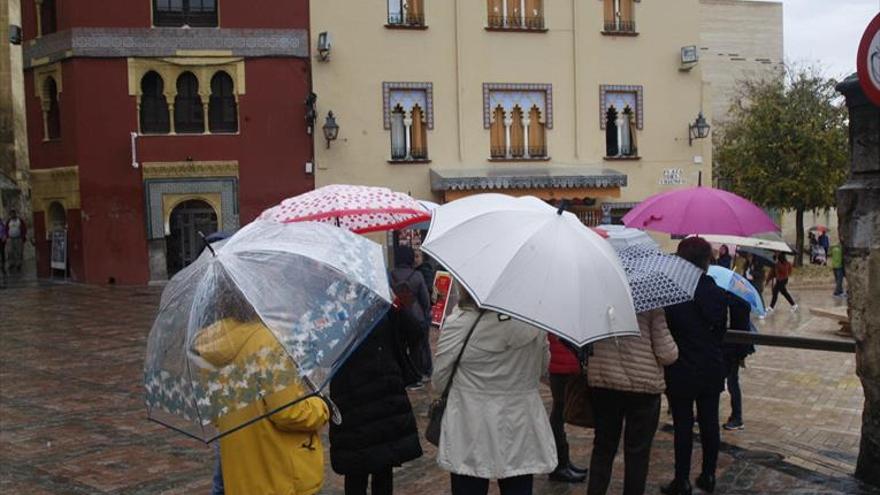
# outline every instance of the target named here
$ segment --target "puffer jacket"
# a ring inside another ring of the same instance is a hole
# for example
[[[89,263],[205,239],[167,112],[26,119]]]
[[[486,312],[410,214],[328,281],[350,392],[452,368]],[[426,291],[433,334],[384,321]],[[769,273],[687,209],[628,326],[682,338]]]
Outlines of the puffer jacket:
[[[319,431],[329,420],[329,411],[325,402],[316,396],[300,401],[250,425],[219,438],[224,486],[226,494],[311,495],[320,491],[324,477],[324,455]],[[284,352],[277,340],[268,328],[258,321],[244,323],[228,317],[201,330],[195,336],[192,352],[221,371],[243,375],[253,368],[263,376],[271,376],[277,363],[273,356]],[[305,392],[301,384],[296,382],[218,418],[216,424],[219,431],[227,431],[251,419],[262,416],[304,396]]]
[[[673,364],[678,357],[678,349],[668,329],[665,314],[661,308],[637,315],[641,336],[609,338],[593,344],[593,354],[588,361],[588,382],[591,387],[650,394],[659,394],[665,390],[664,367]]]

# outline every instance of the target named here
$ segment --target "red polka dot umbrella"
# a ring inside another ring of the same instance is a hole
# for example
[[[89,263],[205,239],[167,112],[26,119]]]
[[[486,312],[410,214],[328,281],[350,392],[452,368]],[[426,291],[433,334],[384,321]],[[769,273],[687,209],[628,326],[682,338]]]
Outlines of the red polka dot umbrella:
[[[285,223],[311,221],[331,223],[356,233],[362,233],[401,229],[413,224],[430,220],[431,216],[416,200],[405,194],[393,191],[388,188],[352,185],[329,185],[310,192],[283,200],[280,204],[266,210],[260,215],[260,219]]]

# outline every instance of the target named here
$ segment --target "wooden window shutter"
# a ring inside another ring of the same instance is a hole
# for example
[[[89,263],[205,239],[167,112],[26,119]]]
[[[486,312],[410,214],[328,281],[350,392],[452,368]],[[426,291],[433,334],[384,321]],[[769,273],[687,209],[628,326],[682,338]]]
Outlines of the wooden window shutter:
[[[512,122],[510,131],[511,149],[511,155],[514,157],[522,157],[525,151],[523,113],[522,109],[517,106],[512,110],[511,114]]]
[[[529,137],[529,155],[535,157],[546,157],[545,128],[544,124],[540,121],[541,117],[539,109],[536,107],[532,107],[530,114]]]
[[[493,120],[490,129],[490,151],[492,157],[504,157],[506,154],[506,145],[504,119],[505,117],[503,108],[499,105],[493,112]]]
[[[427,152],[427,126],[424,119],[424,115],[422,110],[418,105],[414,105],[411,115],[412,116],[411,139],[411,156],[415,159],[426,159],[428,155]]]

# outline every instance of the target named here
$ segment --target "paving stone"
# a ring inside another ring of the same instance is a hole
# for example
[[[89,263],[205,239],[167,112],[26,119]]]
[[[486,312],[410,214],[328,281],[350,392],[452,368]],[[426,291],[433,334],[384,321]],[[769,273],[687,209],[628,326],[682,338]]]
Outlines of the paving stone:
[[[159,288],[91,287],[76,285],[35,283],[23,284],[0,290],[0,478],[0,494],[188,494],[209,492],[214,458],[213,449],[145,419],[141,381],[145,343],[160,296]],[[760,348],[741,373],[746,430],[722,433],[722,450],[719,460],[717,494],[878,494],[880,490],[861,485],[851,477],[857,456],[863,399],[853,355],[777,348]],[[795,294],[803,310],[792,315],[783,302],[776,313],[758,324],[761,332],[835,339],[836,323],[809,315],[806,307],[842,305],[827,289],[802,289]],[[436,467],[434,447],[424,444],[425,456],[395,471],[396,493],[426,495],[448,494],[448,474]],[[672,477],[673,465],[672,435],[665,409],[652,451],[647,493],[657,493],[660,485]],[[574,463],[587,467],[593,436],[590,430],[568,428]],[[586,486],[550,483],[544,475],[536,477],[536,495],[583,495]],[[421,430],[425,429],[431,389],[410,392]],[[343,479],[328,468],[323,494],[343,495]],[[609,494],[622,491],[623,459],[619,454]],[[729,398],[722,395],[721,418],[729,415]],[[693,472],[699,471],[699,443],[695,443]],[[544,386],[542,396],[549,409],[550,391]]]

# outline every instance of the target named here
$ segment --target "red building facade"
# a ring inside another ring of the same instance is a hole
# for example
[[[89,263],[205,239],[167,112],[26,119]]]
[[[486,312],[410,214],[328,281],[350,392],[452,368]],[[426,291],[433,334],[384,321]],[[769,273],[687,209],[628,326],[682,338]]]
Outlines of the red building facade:
[[[312,140],[307,129],[305,99],[311,90],[309,57],[307,0],[262,0],[258,6],[248,0],[134,0],[125,2],[26,0],[22,1],[26,95],[34,225],[40,276],[51,274],[52,231],[67,231],[67,268],[72,279],[90,283],[140,284],[165,279],[191,261],[203,247],[199,233],[235,230],[281,199],[312,189]]]

